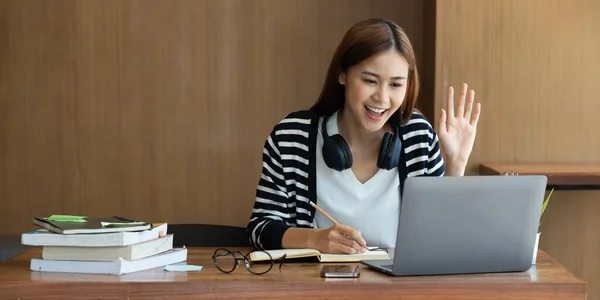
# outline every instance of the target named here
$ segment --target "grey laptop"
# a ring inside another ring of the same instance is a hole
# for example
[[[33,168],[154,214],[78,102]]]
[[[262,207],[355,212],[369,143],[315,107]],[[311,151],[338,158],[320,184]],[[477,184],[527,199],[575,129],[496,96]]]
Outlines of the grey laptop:
[[[458,274],[526,271],[531,267],[535,243],[547,181],[547,176],[525,175],[527,176],[475,176],[453,177],[412,177],[405,180],[404,194],[401,204],[396,246],[391,260],[368,260],[361,262],[374,269],[394,276]]]

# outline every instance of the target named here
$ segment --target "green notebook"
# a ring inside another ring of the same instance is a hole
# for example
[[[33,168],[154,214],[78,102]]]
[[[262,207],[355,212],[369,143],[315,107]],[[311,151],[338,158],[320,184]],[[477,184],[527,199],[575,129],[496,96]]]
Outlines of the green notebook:
[[[121,232],[140,231],[147,230],[152,228],[152,224],[148,222],[140,222],[117,216],[105,217],[97,217],[89,218],[85,216],[57,215],[53,215],[48,217],[33,217],[33,224],[46,229],[52,232],[60,234],[87,234],[102,233]]]

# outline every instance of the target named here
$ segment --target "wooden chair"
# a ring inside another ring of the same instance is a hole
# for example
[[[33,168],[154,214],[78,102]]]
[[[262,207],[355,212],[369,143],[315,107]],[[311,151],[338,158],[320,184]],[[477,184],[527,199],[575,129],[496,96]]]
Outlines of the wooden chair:
[[[220,246],[227,247],[251,247],[246,230],[246,228],[226,225],[196,224],[168,224],[167,232],[174,234],[174,238],[173,247],[179,247],[183,246],[190,247],[197,246],[216,247]]]
[[[23,245],[21,243],[20,236],[0,236],[0,262],[7,260],[23,252],[29,248],[29,246]]]

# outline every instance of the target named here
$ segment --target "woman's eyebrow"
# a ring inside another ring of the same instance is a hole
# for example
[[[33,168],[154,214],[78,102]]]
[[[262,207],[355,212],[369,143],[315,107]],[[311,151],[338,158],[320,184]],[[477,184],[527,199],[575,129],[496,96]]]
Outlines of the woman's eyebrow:
[[[379,75],[372,72],[367,71],[363,71],[360,73],[373,76],[377,78],[381,78],[380,77]],[[396,76],[391,78],[391,79],[396,80],[402,80],[407,78],[403,76]]]

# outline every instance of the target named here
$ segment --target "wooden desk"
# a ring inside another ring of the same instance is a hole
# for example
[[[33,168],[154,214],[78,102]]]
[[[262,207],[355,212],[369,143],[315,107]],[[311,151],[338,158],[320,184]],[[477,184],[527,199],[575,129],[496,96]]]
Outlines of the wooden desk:
[[[563,189],[600,189],[600,163],[582,163],[580,164],[570,163],[503,163],[488,162],[480,165],[479,173],[482,175],[501,175],[507,172],[522,175],[546,175],[548,178],[548,188]]]
[[[281,270],[275,268],[265,275],[252,275],[242,265],[231,274],[223,274],[214,267],[211,258],[214,248],[189,248],[188,264],[203,265],[203,270],[199,272],[165,272],[161,268],[120,276],[68,274],[33,272],[29,270],[29,259],[41,256],[40,248],[33,248],[0,265],[0,294],[2,299],[107,299],[210,299],[233,298],[258,299],[399,299],[483,299],[586,299],[586,284],[572,275],[544,252],[539,252],[538,264],[526,272],[468,275],[394,277],[378,273],[359,264],[361,275],[359,279],[326,279],[318,277],[322,264],[310,263],[284,263]]]

